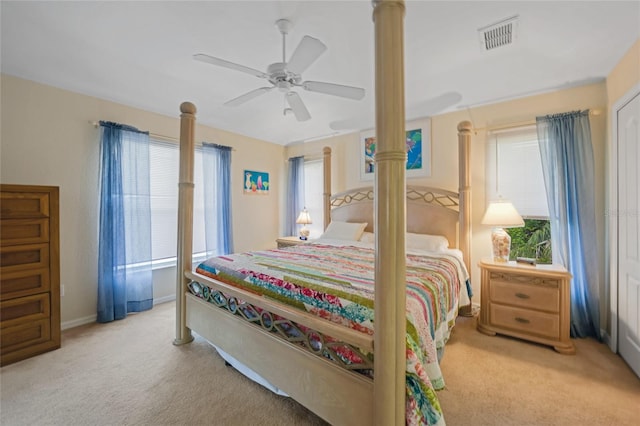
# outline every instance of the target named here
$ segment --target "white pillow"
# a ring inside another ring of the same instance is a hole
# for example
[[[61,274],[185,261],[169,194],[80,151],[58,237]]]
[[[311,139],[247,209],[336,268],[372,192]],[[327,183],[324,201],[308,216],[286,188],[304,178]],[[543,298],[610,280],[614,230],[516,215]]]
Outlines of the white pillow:
[[[368,223],[352,223],[336,221],[332,221],[319,239],[345,240],[358,241],[362,235]]]
[[[363,233],[359,240],[360,242],[373,244],[374,242],[375,244],[375,238],[374,233],[368,232],[363,232]]]
[[[443,251],[449,247],[449,243],[446,237],[439,235],[418,234],[406,232],[406,243],[407,249],[415,249],[431,251]]]

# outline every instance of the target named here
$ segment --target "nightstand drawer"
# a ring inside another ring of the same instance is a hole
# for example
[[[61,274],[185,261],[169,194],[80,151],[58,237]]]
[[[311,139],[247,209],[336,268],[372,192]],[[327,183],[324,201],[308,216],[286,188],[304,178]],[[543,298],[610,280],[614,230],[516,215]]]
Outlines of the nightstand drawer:
[[[558,288],[540,286],[523,284],[516,284],[492,278],[490,290],[490,298],[492,302],[513,305],[525,308],[542,310],[557,313],[560,307],[560,296]]]
[[[553,288],[558,288],[559,284],[559,280],[554,278],[536,276],[524,273],[524,271],[520,273],[515,273],[493,272],[490,272],[490,279],[493,281],[502,281],[517,284],[526,284],[539,286]],[[529,271],[535,273],[536,269],[533,268]]]
[[[490,321],[491,325],[502,328],[525,332],[526,333],[559,340],[560,334],[559,316],[557,315],[506,306],[499,305],[491,303],[490,308]]]

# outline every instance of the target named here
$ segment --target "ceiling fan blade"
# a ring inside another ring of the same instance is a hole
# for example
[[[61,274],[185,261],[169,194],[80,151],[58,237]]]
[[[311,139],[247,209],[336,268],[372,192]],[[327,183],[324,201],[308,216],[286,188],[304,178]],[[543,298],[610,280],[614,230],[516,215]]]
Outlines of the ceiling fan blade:
[[[300,74],[310,66],[327,48],[321,41],[309,36],[304,36],[291,57],[287,64],[287,68],[291,73]]]
[[[295,92],[291,91],[285,95],[286,100],[298,121],[308,121],[311,117],[307,109],[299,95]]]
[[[196,60],[214,65],[231,69],[242,72],[261,78],[266,78],[269,76],[262,72],[252,68],[241,65],[231,62],[215,57],[204,54],[194,54],[193,57]]]
[[[255,89],[251,91],[233,99],[224,103],[225,106],[237,106],[246,102],[269,91],[273,89],[273,87],[260,87],[262,88]]]
[[[304,81],[302,86],[305,90],[353,99],[356,100],[361,100],[365,95],[365,90],[361,88],[330,83],[311,81]]]

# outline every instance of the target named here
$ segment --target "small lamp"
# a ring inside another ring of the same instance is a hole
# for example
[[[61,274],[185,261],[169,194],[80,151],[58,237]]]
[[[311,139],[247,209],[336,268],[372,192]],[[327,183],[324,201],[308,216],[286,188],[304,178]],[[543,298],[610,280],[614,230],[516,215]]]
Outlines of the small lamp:
[[[509,234],[502,228],[509,227],[520,227],[524,226],[524,221],[515,208],[512,203],[502,200],[490,203],[480,224],[494,226],[491,237],[492,243],[494,261],[499,262],[507,262],[509,259],[511,240]]]
[[[312,222],[309,214],[306,208],[304,208],[299,215],[296,221],[297,224],[301,224],[303,225],[301,229],[300,230],[300,237],[298,237],[302,240],[307,240],[310,232],[308,228],[306,228],[306,225],[313,223]]]

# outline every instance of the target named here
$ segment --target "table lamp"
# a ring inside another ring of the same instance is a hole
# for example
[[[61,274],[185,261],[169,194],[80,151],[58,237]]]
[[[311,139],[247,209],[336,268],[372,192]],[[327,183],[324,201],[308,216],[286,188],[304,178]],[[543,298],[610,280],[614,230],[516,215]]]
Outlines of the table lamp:
[[[297,224],[301,224],[303,225],[299,232],[301,240],[307,240],[310,232],[306,225],[311,224],[312,222],[309,214],[306,208],[304,208],[299,215],[296,221]]]
[[[511,242],[511,236],[502,228],[511,227],[520,227],[524,226],[524,221],[511,202],[501,200],[490,202],[480,224],[494,226],[491,236],[492,241],[493,257],[495,262],[507,262],[509,258]]]

